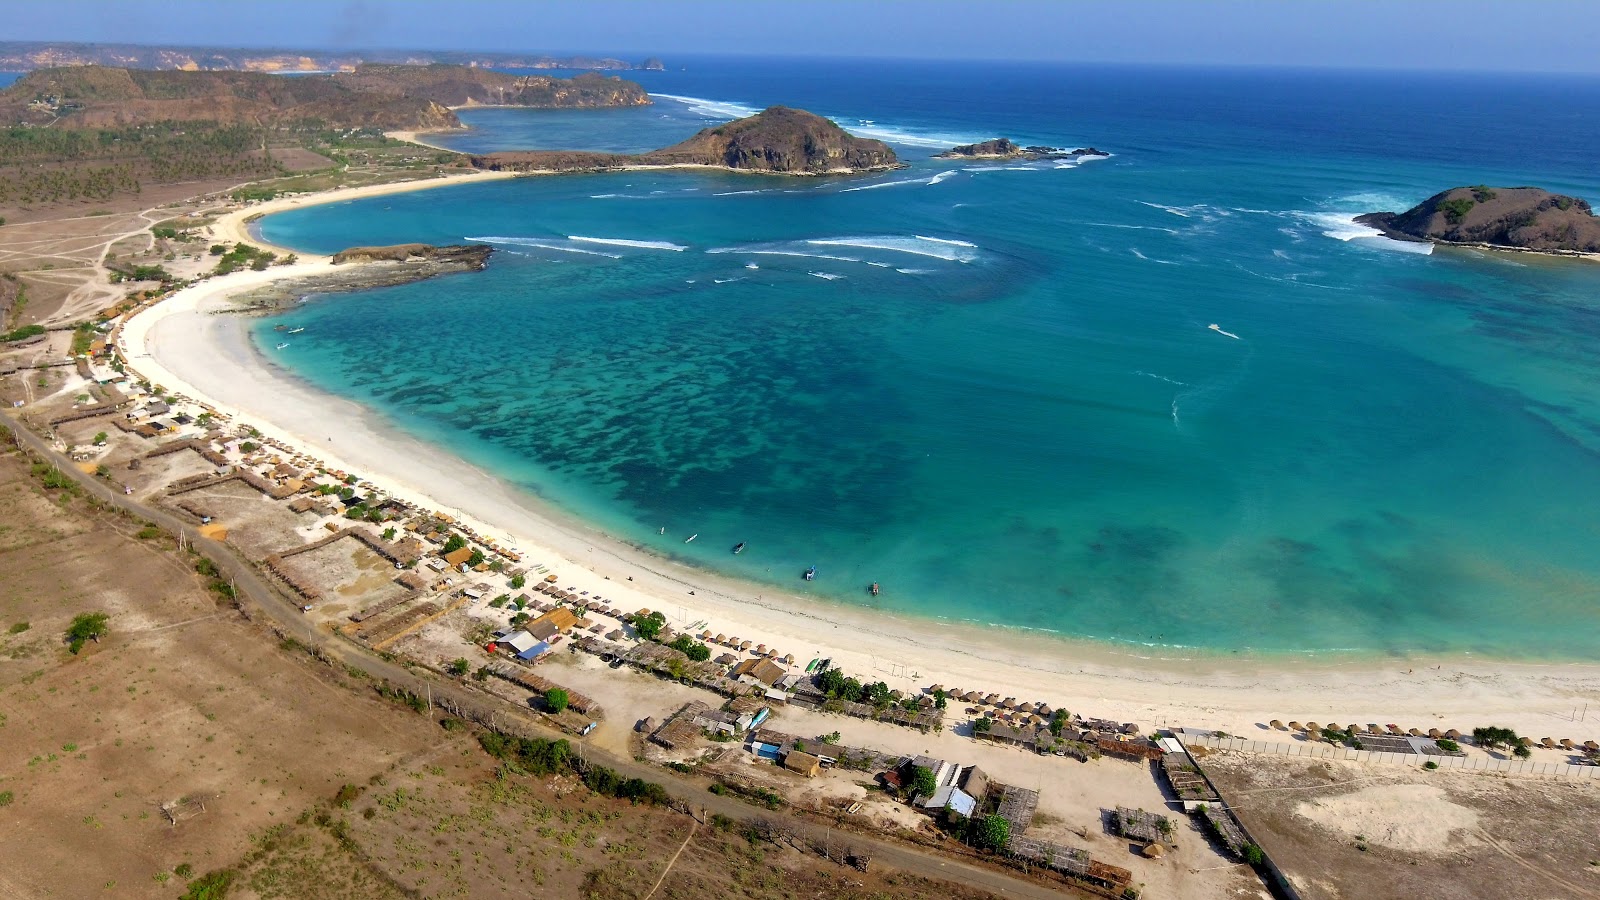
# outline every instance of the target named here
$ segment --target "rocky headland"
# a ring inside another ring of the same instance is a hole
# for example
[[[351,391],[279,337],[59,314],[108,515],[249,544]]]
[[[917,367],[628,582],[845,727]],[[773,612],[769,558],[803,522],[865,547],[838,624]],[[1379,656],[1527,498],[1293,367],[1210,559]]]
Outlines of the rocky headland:
[[[645,154],[596,153],[579,151],[538,151],[502,152],[472,157],[472,165],[482,169],[531,173],[593,172],[635,168],[658,168],[679,166],[710,167],[742,172],[807,176],[859,174],[903,167],[890,146],[878,140],[854,137],[830,120],[802,110],[776,106],[755,115],[703,130],[681,143]]]
[[[457,65],[363,65],[350,72],[288,78],[258,72],[152,70],[87,66],[40,69],[29,73],[0,93],[0,124],[48,124],[56,128],[97,128],[183,122],[280,127],[307,125],[413,131],[441,130],[462,127],[450,106],[490,105],[561,109],[649,105],[649,95],[636,83],[588,72],[571,79],[539,75],[514,75]]]
[[[1454,188],[1434,195],[1406,212],[1376,212],[1357,216],[1355,222],[1381,230],[1385,236],[1398,240],[1419,241],[1558,254],[1600,254],[1600,218],[1595,217],[1588,201],[1532,187],[1495,188],[1480,186]]]
[[[955,147],[934,157],[943,159],[996,160],[1002,161],[1015,160],[1072,159],[1084,157],[1104,157],[1110,155],[1092,147],[1068,150],[1043,146],[1021,146],[1007,138],[998,138],[987,141]]]
[[[317,274],[276,280],[236,295],[235,302],[241,311],[268,313],[295,304],[308,295],[351,292],[410,283],[444,275],[483,270],[493,249],[485,245],[459,245],[437,246],[414,243],[379,247],[353,247],[335,254],[330,261],[336,269]]]

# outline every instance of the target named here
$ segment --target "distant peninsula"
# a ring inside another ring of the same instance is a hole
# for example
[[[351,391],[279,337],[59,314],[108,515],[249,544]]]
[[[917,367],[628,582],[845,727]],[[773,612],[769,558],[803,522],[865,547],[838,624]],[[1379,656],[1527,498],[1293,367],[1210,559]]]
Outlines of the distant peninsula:
[[[1375,212],[1357,216],[1355,222],[1376,228],[1392,239],[1560,254],[1600,254],[1600,220],[1595,217],[1588,201],[1532,187],[1496,187],[1478,186],[1453,188],[1435,195],[1403,213]]]
[[[1083,157],[1105,157],[1110,155],[1093,147],[1068,150],[1043,146],[1020,146],[1007,138],[998,138],[987,141],[955,147],[934,157],[942,159],[1002,160],[1072,159]]]
[[[490,105],[554,108],[616,107],[649,105],[649,96],[637,83],[589,72],[567,79],[544,75],[513,75],[461,65],[362,65],[353,71],[287,78],[255,72],[225,71],[164,71],[94,66],[73,66],[32,71],[0,93],[0,124],[106,128],[159,123],[196,122],[278,127],[318,124],[344,128],[423,131],[462,128],[451,107]]]
[[[482,169],[530,173],[592,172],[634,168],[711,167],[743,172],[807,176],[853,174],[894,169],[904,166],[885,142],[852,136],[832,121],[803,110],[775,106],[754,115],[700,131],[692,137],[673,146],[643,154],[619,154],[576,151],[536,151],[500,152],[471,157],[472,165]]]
[[[574,56],[559,57],[537,54],[394,50],[334,51],[278,48],[273,49],[196,46],[92,43],[51,41],[0,41],[0,71],[30,71],[43,68],[91,65],[161,70],[284,72],[328,72],[353,71],[362,65],[376,63],[416,65],[445,64],[484,68],[627,70],[665,68],[659,59],[651,58],[637,64],[610,57]]]

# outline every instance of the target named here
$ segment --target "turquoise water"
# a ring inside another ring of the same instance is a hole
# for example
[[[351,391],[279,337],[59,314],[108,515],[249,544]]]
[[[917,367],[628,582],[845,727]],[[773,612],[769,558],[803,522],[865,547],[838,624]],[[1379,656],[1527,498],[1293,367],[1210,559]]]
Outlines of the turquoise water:
[[[1456,183],[1530,183],[1600,199],[1589,156],[1600,135],[1600,82],[1169,70],[1000,69],[979,82],[932,67],[703,61],[684,73],[639,73],[655,93],[718,99],[595,113],[491,110],[463,114],[478,130],[448,138],[467,150],[528,146],[641,149],[684,137],[706,122],[778,101],[809,107],[896,142],[912,168],[869,178],[801,181],[685,172],[524,179],[341,203],[276,215],[261,223],[268,239],[310,251],[401,241],[487,241],[499,248],[486,272],[312,302],[258,326],[257,341],[271,358],[633,544],[727,574],[834,601],[1096,640],[1214,652],[1472,652],[1517,657],[1591,657],[1600,646],[1600,566],[1594,510],[1600,508],[1599,267],[1578,262],[1411,249],[1371,238],[1347,221],[1356,211],[1402,208]],[[1115,155],[1083,164],[970,165],[929,159],[933,147],[998,135],[1059,145],[1095,144]],[[279,322],[307,328],[285,351],[272,350]]]

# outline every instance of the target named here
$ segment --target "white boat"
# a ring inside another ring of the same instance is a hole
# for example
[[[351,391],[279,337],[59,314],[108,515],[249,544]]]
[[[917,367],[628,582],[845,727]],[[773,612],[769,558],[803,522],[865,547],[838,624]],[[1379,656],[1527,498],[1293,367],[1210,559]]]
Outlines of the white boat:
[[[298,327],[287,330],[287,334],[291,335],[300,333],[305,331],[305,327]]]
[[[694,540],[698,537],[697,533],[690,536],[685,542],[686,543],[692,542]]]
[[[286,342],[282,343],[278,343],[276,346],[276,349],[281,350],[286,348],[290,345]]]

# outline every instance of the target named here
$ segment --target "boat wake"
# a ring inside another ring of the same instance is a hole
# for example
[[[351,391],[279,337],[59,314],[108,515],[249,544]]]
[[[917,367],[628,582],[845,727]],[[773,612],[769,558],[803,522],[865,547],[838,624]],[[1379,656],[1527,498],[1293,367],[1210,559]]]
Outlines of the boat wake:
[[[1222,329],[1219,325],[1215,323],[1208,325],[1209,330],[1212,330],[1227,337],[1237,340],[1242,340],[1242,338],[1238,335]]]

